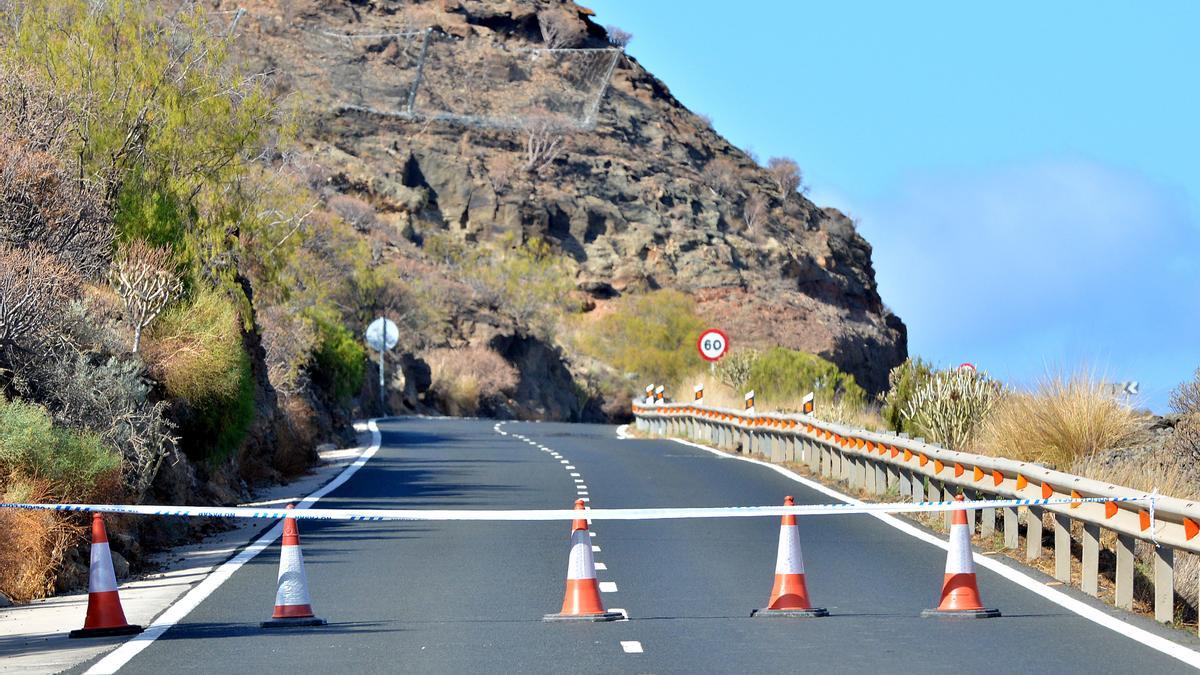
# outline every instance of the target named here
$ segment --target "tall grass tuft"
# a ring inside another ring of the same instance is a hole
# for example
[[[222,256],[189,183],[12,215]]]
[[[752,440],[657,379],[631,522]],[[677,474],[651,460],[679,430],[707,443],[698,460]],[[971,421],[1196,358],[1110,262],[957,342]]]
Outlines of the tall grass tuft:
[[[1069,376],[1047,374],[1031,392],[1016,392],[1006,396],[984,423],[975,450],[980,453],[1045,464],[1057,468],[1068,468],[1078,459],[1090,456],[1099,451],[1117,447],[1128,441],[1136,431],[1135,414],[1105,391],[1097,378],[1086,372],[1078,372]]]

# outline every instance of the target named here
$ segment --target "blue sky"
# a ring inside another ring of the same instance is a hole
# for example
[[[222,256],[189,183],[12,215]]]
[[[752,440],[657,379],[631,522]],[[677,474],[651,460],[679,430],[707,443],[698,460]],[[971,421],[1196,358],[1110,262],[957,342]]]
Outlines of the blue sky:
[[[719,133],[763,158],[786,154],[800,162],[813,201],[840,208],[856,218],[872,246],[881,295],[909,326],[910,352],[947,366],[970,360],[1002,379],[1028,384],[1048,372],[1086,368],[1112,381],[1139,380],[1141,404],[1165,412],[1168,391],[1200,365],[1200,97],[1196,69],[1200,61],[1200,2],[1053,2],[772,2],[591,0],[600,24],[616,24],[635,35],[627,51],[666,83],[685,106],[711,117]]]

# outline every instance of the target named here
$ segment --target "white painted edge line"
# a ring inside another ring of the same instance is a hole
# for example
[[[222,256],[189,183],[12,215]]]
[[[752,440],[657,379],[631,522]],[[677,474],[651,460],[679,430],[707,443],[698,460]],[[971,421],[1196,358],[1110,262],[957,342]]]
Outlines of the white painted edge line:
[[[1196,651],[1129,623],[1044,584],[1021,571],[978,553],[972,553],[975,564],[988,569],[1026,589],[1086,619],[1196,668],[1200,668],[1200,652]],[[722,458],[744,461],[760,465],[775,471],[794,481],[828,496],[850,504],[863,505],[862,501],[795,473],[781,466],[751,458],[734,456],[706,446],[681,439],[672,438],[667,440],[703,450]],[[948,551],[949,543],[889,514],[870,513],[876,518],[906,534]]]
[[[628,427],[627,423],[616,427],[616,434],[617,438],[623,440],[627,440],[631,438],[627,433]]]
[[[617,584],[612,581],[602,581],[598,583],[600,592],[605,593],[611,593],[618,592]]]
[[[116,672],[168,630],[182,620],[244,565],[272,544],[282,535],[283,525],[282,520],[232,558],[214,570],[204,579],[166,609],[141,633],[131,638],[109,653],[87,670],[85,675],[107,675]],[[370,419],[367,426],[372,435],[371,443],[365,451],[336,477],[297,504],[296,509],[306,509],[350,479],[380,448],[381,438],[376,419]]]
[[[620,641],[620,646],[625,653],[636,654],[644,653],[642,645],[639,641]]]

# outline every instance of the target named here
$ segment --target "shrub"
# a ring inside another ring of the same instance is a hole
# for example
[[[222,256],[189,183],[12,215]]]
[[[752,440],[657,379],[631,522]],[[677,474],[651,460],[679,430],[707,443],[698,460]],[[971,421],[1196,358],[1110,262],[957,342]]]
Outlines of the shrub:
[[[21,250],[0,242],[0,353],[15,347],[23,354],[16,360],[26,360],[30,352],[40,354],[46,351],[49,335],[54,332],[61,322],[61,306],[77,289],[77,279],[51,255],[39,246]]]
[[[7,476],[9,482],[19,479],[44,482],[53,497],[66,501],[83,501],[112,489],[119,477],[121,462],[120,456],[104,445],[97,434],[55,427],[49,413],[39,405],[0,398],[0,472]]]
[[[888,428],[897,433],[904,432],[913,433],[913,429],[904,414],[917,389],[931,378],[934,370],[931,364],[919,358],[915,359],[909,358],[889,372],[889,390],[881,397],[883,418]]]
[[[1170,394],[1170,406],[1177,413],[1185,415],[1190,414],[1200,414],[1200,367],[1195,372],[1191,380],[1181,383]]]
[[[747,384],[750,379],[753,367],[760,355],[757,350],[746,348],[729,353],[718,362],[715,367],[715,373],[720,381],[738,393],[747,391]]]
[[[482,347],[468,347],[463,349],[434,349],[426,353],[425,358],[430,367],[432,380],[431,391],[447,405],[447,413],[455,415],[475,415],[479,410],[480,402],[489,397],[511,393],[519,382],[519,372],[495,351]]]
[[[162,314],[149,333],[144,355],[151,372],[164,386],[170,396],[184,403],[189,411],[179,426],[189,454],[217,461],[227,456],[240,445],[254,417],[254,383],[249,359],[243,347],[240,319],[232,301],[220,291],[208,289],[202,291],[189,303],[175,306]]]
[[[797,163],[793,159],[785,157],[773,157],[768,162],[768,172],[779,191],[781,198],[785,200],[793,193],[800,189],[802,184],[802,173]]]
[[[1013,393],[1005,397],[984,423],[976,450],[980,452],[1016,460],[1044,463],[1057,468],[1067,468],[1077,459],[1089,456],[1096,452],[1118,446],[1127,441],[1136,430],[1134,413],[1116,401],[1099,380],[1086,373],[1077,373],[1069,377],[1049,375],[1040,381],[1034,391]]]
[[[269,381],[276,390],[286,395],[297,394],[303,385],[303,376],[313,357],[313,353],[317,345],[317,336],[313,321],[302,314],[296,313],[286,306],[276,305],[260,310],[258,316],[266,358]]]
[[[700,179],[703,184],[711,189],[714,194],[720,197],[728,198],[737,193],[739,187],[738,170],[737,164],[732,160],[726,157],[718,157],[707,163],[701,173]]]
[[[779,347],[775,347],[763,353],[752,365],[748,387],[754,390],[758,398],[765,404],[779,406],[787,402],[797,401],[810,392],[814,392],[819,404],[838,401],[851,406],[861,408],[865,400],[865,392],[855,381],[852,375],[844,374],[832,363],[815,355]]]
[[[78,540],[83,528],[73,525],[66,516],[51,512],[11,509],[0,509],[0,592],[18,603],[53,595],[57,571],[68,548]],[[0,490],[0,500],[31,503],[54,501],[59,498],[50,493],[44,482],[18,479],[9,483],[6,490]]]
[[[315,372],[313,377],[326,388],[338,402],[344,403],[361,390],[366,367],[367,352],[344,325],[321,317],[317,321],[318,347],[314,355]]]
[[[617,47],[624,49],[633,39],[633,34],[614,25],[608,25],[605,29],[609,43]]]
[[[902,414],[914,431],[931,441],[952,449],[961,450],[973,439],[979,424],[991,412],[1003,393],[1002,387],[996,382],[990,381],[985,374],[972,370],[958,369],[938,371],[917,387]]]
[[[125,320],[133,327],[134,336],[132,346],[132,352],[139,352],[142,333],[182,291],[182,284],[170,268],[171,262],[169,249],[152,247],[139,239],[125,247],[113,268],[112,275],[113,286],[125,304]]]
[[[701,365],[695,351],[695,344],[704,325],[694,311],[694,302],[687,296],[675,290],[659,290],[648,294],[623,297],[613,303],[614,313],[602,319],[580,338],[580,347],[587,353],[626,373],[644,380],[663,383],[677,381]]]

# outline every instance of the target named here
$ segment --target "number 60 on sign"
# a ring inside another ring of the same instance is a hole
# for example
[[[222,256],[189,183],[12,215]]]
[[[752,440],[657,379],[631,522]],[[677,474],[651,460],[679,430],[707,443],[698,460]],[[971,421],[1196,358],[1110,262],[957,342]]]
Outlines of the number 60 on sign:
[[[708,361],[713,362],[717,361],[727,353],[729,346],[729,340],[725,333],[718,329],[708,329],[700,334],[697,344],[698,350],[702,358]]]

